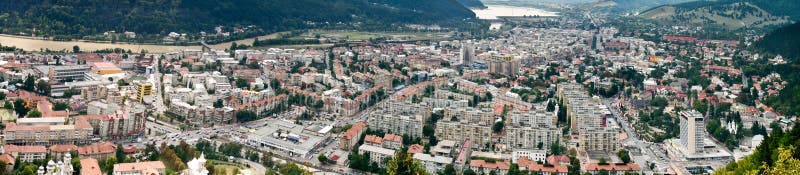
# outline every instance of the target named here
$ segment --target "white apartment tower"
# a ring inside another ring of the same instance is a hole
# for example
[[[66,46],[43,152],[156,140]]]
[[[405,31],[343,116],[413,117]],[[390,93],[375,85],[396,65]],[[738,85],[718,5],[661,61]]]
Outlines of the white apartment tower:
[[[695,110],[689,111],[682,111],[680,114],[680,127],[681,131],[680,136],[680,144],[683,145],[686,150],[686,153],[690,154],[694,154],[702,151],[704,146],[703,144],[703,140],[705,136],[704,127],[704,119],[703,115],[699,112]]]

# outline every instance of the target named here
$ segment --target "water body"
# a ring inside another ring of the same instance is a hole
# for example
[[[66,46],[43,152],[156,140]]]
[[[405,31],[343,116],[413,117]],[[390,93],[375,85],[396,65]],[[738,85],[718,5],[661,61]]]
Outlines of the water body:
[[[540,9],[523,7],[508,6],[498,5],[487,5],[488,8],[484,9],[471,9],[476,14],[479,19],[484,19],[491,20],[498,19],[498,17],[511,16],[558,16],[557,12],[552,12]]]

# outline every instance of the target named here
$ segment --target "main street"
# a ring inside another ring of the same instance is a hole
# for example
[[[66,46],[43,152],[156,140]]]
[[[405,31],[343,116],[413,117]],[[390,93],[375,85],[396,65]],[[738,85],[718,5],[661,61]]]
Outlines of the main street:
[[[637,132],[633,129],[631,125],[627,120],[627,116],[622,114],[619,110],[619,106],[613,105],[619,100],[616,97],[612,98],[606,98],[602,99],[603,104],[609,107],[612,114],[616,118],[618,123],[627,135],[628,137],[624,142],[623,140],[623,145],[628,146],[633,146],[637,148],[642,154],[641,156],[631,156],[636,163],[641,166],[642,169],[648,169],[651,171],[660,172],[656,170],[665,169],[668,165],[668,160],[663,155],[657,156],[650,147],[652,147],[652,144],[644,142],[638,137]],[[649,164],[654,162],[656,166],[655,170],[650,169]],[[647,160],[656,160],[652,162]]]

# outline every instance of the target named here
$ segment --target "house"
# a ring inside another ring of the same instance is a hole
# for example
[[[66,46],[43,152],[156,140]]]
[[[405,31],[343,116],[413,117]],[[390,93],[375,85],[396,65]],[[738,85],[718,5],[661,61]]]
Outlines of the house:
[[[510,167],[509,163],[504,161],[500,162],[501,161],[492,162],[484,160],[478,159],[474,159],[469,162],[469,168],[476,172],[476,173],[483,174],[489,174],[493,171],[494,171],[496,175],[503,175],[507,173]]]
[[[383,147],[390,149],[394,149],[397,150],[403,147],[403,140],[402,136],[391,134],[385,134],[383,140]]]
[[[595,163],[591,163],[586,165],[586,171],[594,175],[604,171],[611,175],[637,174],[641,173],[641,169],[637,164],[633,163],[626,163],[628,164],[622,163],[601,164]]]
[[[64,154],[73,151],[77,151],[78,149],[79,148],[75,145],[71,144],[62,144],[58,145],[53,145],[49,147],[49,152],[52,158],[53,157],[63,157]]]
[[[84,158],[92,158],[100,160],[106,160],[107,158],[115,156],[117,145],[111,142],[103,142],[99,143],[96,143],[96,144],[78,147],[78,149],[79,157]]]
[[[5,145],[3,149],[5,154],[8,154],[15,158],[17,158],[24,162],[32,162],[36,160],[43,160],[47,158],[46,156],[47,152],[47,148],[43,146],[25,146],[9,145]]]

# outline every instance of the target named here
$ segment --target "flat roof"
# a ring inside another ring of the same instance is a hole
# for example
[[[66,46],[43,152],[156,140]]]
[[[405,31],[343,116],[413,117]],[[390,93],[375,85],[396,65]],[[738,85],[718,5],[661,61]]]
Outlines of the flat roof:
[[[305,127],[295,124],[292,122],[281,120],[272,120],[266,123],[266,125],[250,133],[247,137],[251,140],[259,142],[266,145],[286,151],[288,151],[299,154],[307,154],[325,139],[325,137],[304,132]],[[290,136],[297,137],[297,143],[289,139]]]

